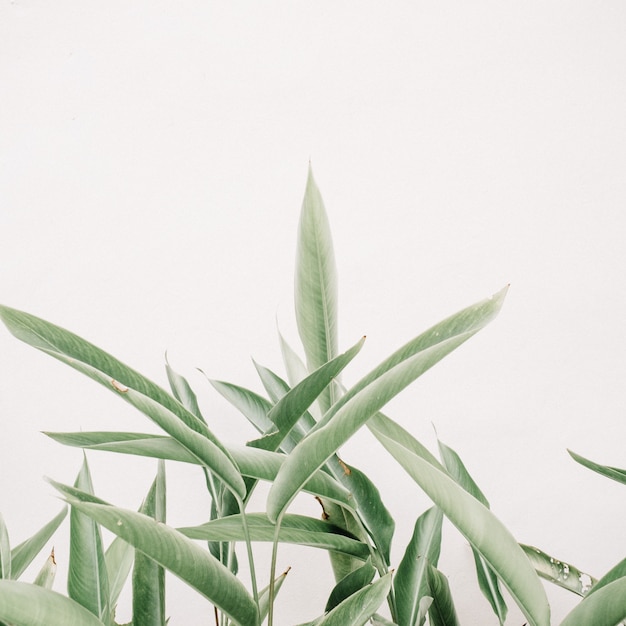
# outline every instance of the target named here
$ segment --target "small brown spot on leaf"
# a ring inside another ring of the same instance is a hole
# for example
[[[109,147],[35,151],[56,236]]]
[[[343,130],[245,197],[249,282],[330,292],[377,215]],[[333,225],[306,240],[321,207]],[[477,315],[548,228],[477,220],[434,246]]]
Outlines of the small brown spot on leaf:
[[[341,466],[346,476],[347,475],[351,475],[351,469],[340,459],[339,458],[339,463]]]
[[[315,498],[318,502],[322,508],[322,519],[327,520],[329,519],[329,516],[326,511],[323,504],[322,500],[317,496],[315,496]]]
[[[129,388],[112,378],[111,383],[112,387],[117,391],[121,393],[125,393],[129,391]]]

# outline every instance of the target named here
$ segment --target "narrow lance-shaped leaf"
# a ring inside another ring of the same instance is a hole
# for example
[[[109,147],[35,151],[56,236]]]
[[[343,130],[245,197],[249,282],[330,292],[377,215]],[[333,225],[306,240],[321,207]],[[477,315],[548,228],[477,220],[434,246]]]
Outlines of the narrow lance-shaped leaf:
[[[376,612],[388,595],[391,587],[391,573],[388,573],[373,583],[361,589],[346,599],[328,613],[316,624],[320,626],[345,626],[349,624],[353,626],[363,626]]]
[[[164,567],[202,594],[240,626],[259,626],[258,607],[245,587],[232,573],[201,547],[174,529],[145,515],[103,503],[94,497],[65,486],[54,483],[72,506],[126,541]]]
[[[11,551],[8,531],[3,517],[0,513],[0,579],[11,579]]]
[[[508,608],[499,588],[498,578],[476,549],[472,548],[476,567],[477,577],[481,591],[490,604],[501,625],[505,623]],[[490,508],[489,502],[471,476],[457,453],[438,439],[440,454],[445,467],[457,483],[486,507]]]
[[[172,438],[144,433],[104,432],[76,432],[74,433],[45,433],[50,437],[62,444],[93,450],[109,451],[196,464],[200,464],[200,460]],[[273,480],[286,457],[282,454],[241,446],[228,448],[230,453],[236,462],[244,476],[267,481]],[[303,490],[351,507],[353,503],[351,494],[336,481],[323,471],[317,471],[305,485]]]
[[[328,220],[321,195],[309,167],[307,182],[300,217],[297,244],[295,278],[295,308],[298,330],[304,347],[309,371],[313,371],[332,359],[337,353],[337,274],[331,234]],[[327,411],[333,400],[330,390],[326,390],[319,400],[323,411]]]
[[[165,626],[165,573],[163,567],[142,552],[137,549],[136,553],[132,579],[133,593],[133,626]],[[165,516],[166,492],[164,463],[160,460],[157,475],[139,511],[159,522],[165,523]]]
[[[570,450],[568,452],[572,458],[580,464],[604,476],[612,479],[623,484],[626,484],[626,470],[599,464],[577,454]]]
[[[430,597],[433,599],[428,608],[430,626],[458,626],[458,621],[457,616],[449,586],[448,581],[444,574],[430,564],[427,571],[428,577],[428,586]]]
[[[102,621],[81,605],[71,599],[60,594],[40,586],[16,581],[0,580],[0,621],[21,626],[85,626],[104,626]]]
[[[606,573],[601,579],[596,581],[595,579],[588,575],[583,574],[581,577],[581,582],[584,586],[583,591],[588,595],[595,593],[603,587],[613,581],[626,576],[626,559],[623,559]]]
[[[202,416],[198,404],[196,395],[189,384],[186,378],[175,371],[169,364],[166,356],[166,371],[172,392],[177,400],[189,411],[204,422],[207,423]]]
[[[131,571],[133,564],[135,551],[129,544],[116,536],[105,552],[105,558],[110,594],[110,606],[114,608],[117,604],[120,595]]]
[[[481,503],[459,486],[446,472],[441,470],[414,452],[407,441],[397,441],[379,434],[379,440],[390,453],[459,530],[480,554],[506,587],[532,626],[548,626],[550,621],[550,612],[545,592],[527,557],[510,533],[498,519]]]
[[[322,520],[300,515],[285,515],[279,530],[278,541],[303,545],[339,552],[365,560],[369,555],[369,549],[366,545],[342,528]],[[237,514],[211,521],[202,525],[176,529],[188,538],[215,541],[242,541],[244,537],[241,520],[241,515]],[[275,538],[276,526],[262,513],[247,513],[246,517],[251,540],[256,541],[272,542]]]
[[[68,579],[68,593],[69,597],[81,604],[104,622],[108,623],[111,617],[111,608],[109,604],[109,586],[101,534],[98,524],[93,520],[76,509],[72,509],[70,517],[70,549]],[[75,482],[75,488],[93,495],[93,487],[86,457]]]
[[[371,563],[369,558],[363,565],[349,574],[335,585],[330,595],[325,608],[325,612],[329,612],[337,606],[343,601],[367,585],[371,583],[376,573],[375,567]]]
[[[396,609],[396,618],[399,626],[415,626],[418,622],[421,599],[429,595],[428,582],[428,569],[430,565],[436,566],[440,555],[442,523],[443,515],[440,509],[432,507],[420,516],[415,523],[413,534],[397,570],[394,580],[394,585]]]
[[[261,622],[263,622],[269,613],[270,601],[270,586],[268,585],[259,592],[259,613]],[[273,588],[274,598],[278,594],[290,570],[289,568],[275,579]]]
[[[14,548],[11,553],[12,567],[12,577],[15,579],[19,578],[26,569],[40,552],[65,518],[67,514],[67,507],[64,507],[57,515],[32,536]]]
[[[520,544],[539,576],[551,582],[580,596],[585,596],[596,582],[596,579],[582,572],[577,568],[572,565],[549,556],[540,550],[534,547]]]
[[[324,464],[333,453],[390,400],[417,378],[453,350],[466,341],[491,320],[499,310],[504,296],[503,291],[492,298],[465,309],[438,325],[438,330],[431,329],[393,355],[355,386],[356,392],[349,390],[347,394],[331,410],[332,415],[330,419],[323,418],[324,425],[315,429],[300,442],[289,456],[277,476],[268,496],[267,509],[271,519],[275,521],[285,510],[310,475]],[[416,347],[420,349],[423,343],[429,347],[415,351]]]
[[[289,434],[303,414],[323,391],[357,354],[363,345],[365,338],[363,338],[356,344],[344,353],[324,364],[286,393],[273,407],[268,414],[268,418],[274,425],[274,429],[258,442],[263,444],[263,449],[275,451],[279,448],[282,442]]]

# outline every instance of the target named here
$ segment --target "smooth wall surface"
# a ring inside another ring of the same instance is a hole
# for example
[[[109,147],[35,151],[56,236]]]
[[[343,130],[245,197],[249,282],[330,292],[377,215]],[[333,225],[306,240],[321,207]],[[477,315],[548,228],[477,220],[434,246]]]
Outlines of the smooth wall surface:
[[[275,321],[294,345],[292,290],[296,228],[309,160],[323,194],[333,231],[339,274],[341,348],[347,348],[365,333],[369,340],[344,380],[352,383],[397,347],[442,318],[511,284],[500,318],[399,396],[386,410],[434,452],[437,436],[457,450],[499,516],[518,538],[599,577],[626,554],[623,529],[626,489],[578,466],[567,456],[567,447],[602,463],[624,468],[626,343],[625,221],[626,181],[626,6],[621,2],[197,2],[98,2],[14,0],[0,5],[0,303],[29,311],[78,333],[165,385],[164,357],[196,387],[204,413],[225,442],[243,442],[254,432],[197,372],[260,390],[251,358],[282,372]],[[72,483],[82,461],[81,451],[59,447],[39,431],[112,430],[154,431],[146,419],[82,376],[23,345],[0,328],[1,510],[15,545],[44,524],[61,506],[43,476]],[[371,473],[398,521],[394,557],[398,564],[416,518],[430,503],[365,431],[341,451],[344,458]],[[279,624],[301,623],[320,614],[332,581],[325,555],[296,549],[280,551],[279,567],[294,566],[278,601]],[[441,567],[448,574],[462,624],[498,624],[475,584],[470,548],[452,527],[446,527]],[[152,461],[92,454],[89,458],[97,494],[121,506],[137,507],[156,470]],[[175,525],[199,524],[209,516],[201,476],[192,469],[171,467],[169,471],[170,522]],[[174,580],[168,606],[172,626],[211,624],[207,605]],[[576,602],[567,592],[549,587],[555,625]],[[62,531],[55,542],[61,591],[68,554]],[[512,606],[508,625],[521,626],[524,620]],[[119,620],[130,619],[127,599],[120,605]],[[317,504],[305,500],[301,509],[318,516]]]

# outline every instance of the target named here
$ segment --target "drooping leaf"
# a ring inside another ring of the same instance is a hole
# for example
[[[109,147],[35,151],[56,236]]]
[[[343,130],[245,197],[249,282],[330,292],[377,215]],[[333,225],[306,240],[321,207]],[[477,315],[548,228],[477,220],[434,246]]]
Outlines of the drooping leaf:
[[[349,574],[336,584],[330,595],[325,608],[325,612],[329,612],[350,596],[371,583],[376,573],[375,567],[371,563],[369,558],[363,565]]]
[[[101,533],[99,525],[91,518],[82,514],[79,510],[72,509],[70,516],[70,548],[68,578],[68,596],[85,607],[105,623],[109,623],[112,613],[110,603],[110,593]],[[88,494],[93,495],[93,486],[86,457],[73,487]]]
[[[337,275],[331,233],[322,197],[314,180],[310,167],[301,211],[298,231],[295,276],[295,304],[296,320],[301,340],[305,351],[308,369],[312,372],[335,357],[337,353]],[[333,401],[331,390],[326,390],[319,400],[323,412],[329,408]]]
[[[525,554],[507,529],[489,510],[454,481],[447,472],[440,470],[426,459],[416,454],[409,441],[404,440],[398,441],[380,434],[379,439],[383,445],[450,520],[480,554],[506,587],[532,626],[549,626],[550,612],[545,592],[534,570]]]
[[[429,595],[428,580],[428,565],[436,566],[439,558],[441,545],[441,535],[443,515],[440,509],[432,507],[420,516],[415,523],[413,534],[397,570],[394,580],[394,585],[396,608],[396,618],[399,626],[414,626],[419,622],[420,602],[422,598]]]
[[[322,520],[300,515],[285,515],[279,531],[278,542],[293,543],[340,552],[364,560],[369,556],[369,551],[367,546],[342,528]],[[242,541],[244,537],[241,515],[237,514],[214,520],[198,526],[179,528],[179,532],[190,538],[217,541]],[[273,542],[276,528],[264,513],[247,513],[246,516],[251,540]]]
[[[570,450],[568,452],[572,458],[580,464],[604,476],[612,479],[623,484],[626,484],[626,470],[599,464],[577,454]]]
[[[15,579],[19,578],[26,569],[40,552],[60,525],[67,515],[67,507],[64,507],[58,514],[38,531],[28,539],[21,543],[13,549],[11,554],[12,568],[12,577]]]
[[[133,626],[165,626],[165,571],[161,565],[139,550],[136,550],[135,561],[132,578],[133,596]],[[140,509],[140,513],[148,516],[161,523],[165,523],[166,495],[165,472],[163,461],[159,461],[157,475]]]
[[[586,574],[581,574],[579,579],[583,588],[582,591],[586,596],[596,592],[609,583],[626,576],[626,559],[623,559],[612,568],[597,581],[592,577]]]
[[[501,625],[505,623],[508,608],[500,590],[497,576],[476,549],[472,547],[478,580],[481,591],[490,604]],[[489,502],[471,476],[457,453],[451,448],[438,439],[440,454],[444,465],[456,482],[486,507],[490,508]]]
[[[168,437],[143,433],[105,432],[77,432],[73,433],[45,433],[62,444],[93,450],[109,451],[198,464],[199,460],[177,442]],[[272,481],[285,459],[285,455],[248,447],[229,447],[229,452],[236,462],[241,472],[245,476],[261,480]],[[324,472],[318,470],[304,486],[304,490],[319,496],[331,499],[347,506],[353,505],[351,494],[336,481]]]
[[[373,583],[361,589],[343,601],[316,623],[320,626],[363,626],[376,612],[388,595],[391,587],[391,573],[388,573]]]
[[[565,617],[560,626],[616,626],[626,619],[626,577],[621,577],[609,583],[586,597]]]
[[[176,530],[145,515],[99,502],[93,496],[81,493],[66,486],[55,484],[64,494],[69,504],[129,543],[194,588],[237,623],[242,625],[259,626],[257,605],[243,585],[232,573],[201,547]]]
[[[534,547],[520,544],[539,576],[580,596],[585,596],[596,582],[596,579],[582,572],[577,568],[567,563],[554,558]]]
[[[243,497],[245,486],[234,463],[221,443],[208,428],[205,423],[159,386],[89,342],[62,328],[31,315],[5,306],[0,306],[0,318],[14,336],[28,344],[58,359],[96,381],[131,403],[162,427],[171,435],[185,445],[192,445],[191,451],[196,455],[200,451],[211,451],[209,467],[236,493]],[[210,445],[202,444],[200,439],[206,439]],[[201,455],[203,462],[208,463],[208,459]]]
[[[444,574],[431,565],[428,568],[428,585],[430,596],[432,599],[428,609],[430,626],[458,626],[458,621],[452,597],[447,579]]]
[[[0,580],[0,619],[7,623],[23,626],[85,626],[104,626],[102,622],[88,610],[73,600],[53,591],[40,586],[16,581]]]

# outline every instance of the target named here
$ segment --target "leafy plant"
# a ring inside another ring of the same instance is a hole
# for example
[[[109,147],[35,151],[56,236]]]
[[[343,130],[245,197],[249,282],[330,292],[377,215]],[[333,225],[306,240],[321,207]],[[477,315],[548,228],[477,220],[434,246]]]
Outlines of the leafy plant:
[[[256,367],[267,396],[231,383],[211,379],[212,386],[241,412],[259,432],[258,438],[241,447],[225,446],[213,433],[187,380],[166,364],[169,392],[79,336],[27,313],[0,306],[0,318],[16,337],[79,371],[135,407],[162,430],[164,435],[124,432],[46,433],[63,445],[160,459],[157,476],[138,512],[126,510],[95,497],[86,458],[73,487],[50,481],[71,507],[68,597],[44,587],[14,581],[62,520],[59,515],[34,539],[11,551],[5,526],[0,523],[0,620],[20,626],[68,624],[114,626],[116,601],[132,568],[133,626],[162,626],[166,623],[164,570],[171,571],[205,598],[217,626],[275,624],[274,602],[287,574],[276,573],[276,555],[281,543],[295,543],[328,551],[336,581],[317,619],[303,626],[420,625],[455,626],[458,622],[447,578],[438,568],[444,515],[453,523],[473,548],[479,585],[500,624],[506,622],[507,606],[500,587],[504,586],[532,626],[548,626],[551,614],[540,576],[583,596],[598,590],[563,622],[564,626],[588,625],[589,613],[603,615],[593,624],[613,624],[626,615],[623,563],[600,582],[534,548],[520,545],[494,514],[456,452],[439,442],[439,460],[399,424],[380,412],[386,404],[412,382],[487,325],[500,311],[507,289],[462,310],[410,340],[353,385],[344,388],[339,378],[362,348],[364,337],[343,353],[338,350],[336,269],[329,225],[320,193],[309,171],[299,227],[295,284],[296,319],[305,360],[280,337],[287,380],[260,364]],[[364,425],[433,502],[433,506],[419,516],[401,562],[391,564],[394,519],[368,475],[339,458],[339,449]],[[203,472],[211,505],[210,519],[192,527],[174,528],[166,524],[165,461],[194,464]],[[323,508],[322,520],[290,513],[290,505],[300,492],[313,493]],[[260,480],[271,482],[265,511],[249,511],[250,499]],[[271,542],[272,556],[269,572],[262,572],[254,560],[254,543]],[[251,575],[245,583],[239,577],[235,544],[243,544]],[[100,528],[107,529],[117,537],[105,552]],[[269,583],[261,589],[256,579],[263,577]]]

